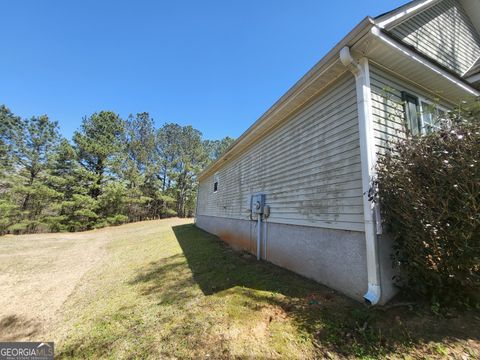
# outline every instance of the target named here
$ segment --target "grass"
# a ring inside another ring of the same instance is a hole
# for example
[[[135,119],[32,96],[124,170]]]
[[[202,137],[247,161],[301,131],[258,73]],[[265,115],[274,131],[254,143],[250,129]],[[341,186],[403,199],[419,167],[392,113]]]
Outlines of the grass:
[[[348,299],[317,283],[265,262],[258,262],[248,254],[233,251],[217,238],[188,224],[172,226],[169,220],[126,225],[107,245],[108,257],[87,274],[67,301],[51,336],[56,342],[57,358],[196,358],[365,358],[442,358],[446,357],[473,358],[480,356],[480,314],[476,312],[452,315],[448,318],[435,315],[422,306],[380,308],[372,309]]]

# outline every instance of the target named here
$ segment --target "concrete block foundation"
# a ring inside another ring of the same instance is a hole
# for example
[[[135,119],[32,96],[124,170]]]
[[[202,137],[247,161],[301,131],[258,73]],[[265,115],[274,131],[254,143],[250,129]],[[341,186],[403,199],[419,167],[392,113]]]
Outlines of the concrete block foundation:
[[[363,296],[368,288],[365,237],[363,232],[341,230],[273,223],[262,223],[262,259],[319,282],[356,300],[363,302]],[[256,255],[257,223],[253,221],[198,215],[196,219],[196,226],[208,232],[216,235],[235,249],[248,251]],[[384,237],[379,239],[382,243],[380,250],[382,277],[383,294],[381,303],[388,301],[396,292],[391,280],[393,273],[391,265],[388,239]]]
[[[317,281],[343,293],[359,301],[363,301],[363,296],[367,289],[366,255],[364,233],[360,232],[281,224],[267,222],[262,224],[262,238],[267,242],[262,244],[262,258],[275,264]],[[196,226],[219,237],[235,249],[248,251],[256,255],[256,245],[257,223],[252,221],[199,215],[196,220]]]

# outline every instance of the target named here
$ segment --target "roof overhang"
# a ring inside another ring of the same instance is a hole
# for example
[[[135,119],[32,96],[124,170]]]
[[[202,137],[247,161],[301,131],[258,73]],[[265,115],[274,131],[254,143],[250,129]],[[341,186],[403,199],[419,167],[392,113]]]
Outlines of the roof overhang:
[[[463,79],[447,71],[424,56],[384,32],[377,24],[377,20],[368,17],[363,20],[266,112],[237,139],[223,155],[209,166],[197,177],[200,180],[214,173],[226,163],[231,161],[264,136],[282,124],[301,107],[310,101],[346,72],[347,70],[340,60],[339,55],[340,50],[346,46],[350,47],[354,56],[358,58],[365,57],[376,64],[425,90],[453,104],[466,99],[480,96],[480,92],[473,87]],[[432,5],[438,0],[412,2],[406,5],[423,5],[414,11],[424,10],[425,6]]]
[[[353,50],[357,49],[357,53],[367,57],[373,62],[394,73],[399,77],[415,84],[429,92],[455,105],[460,101],[480,96],[480,92],[465,80],[443,68],[412,48],[395,39],[376,26],[371,28],[370,35],[365,37],[353,47]]]
[[[392,28],[416,14],[425,10],[443,0],[414,0],[382,15],[376,17],[375,22],[378,27],[388,30]],[[476,0],[458,0],[458,1],[468,15],[477,31],[480,32],[480,1]]]
[[[381,28],[390,29],[395,26],[402,22],[406,19],[430,7],[442,0],[414,0],[398,8],[383,15],[376,17],[375,20],[376,25]]]

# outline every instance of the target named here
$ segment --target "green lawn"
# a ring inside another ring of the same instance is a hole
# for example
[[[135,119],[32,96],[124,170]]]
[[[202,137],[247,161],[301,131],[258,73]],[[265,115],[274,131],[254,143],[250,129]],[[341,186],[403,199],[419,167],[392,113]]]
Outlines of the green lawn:
[[[377,358],[381,357],[402,358],[440,358],[448,356],[471,358],[480,357],[480,318],[478,313],[457,314],[452,318],[435,316],[420,306],[370,309],[314,282],[265,262],[258,262],[250,255],[233,251],[217,238],[198,229],[192,224],[182,224],[177,220],[164,220],[126,225],[116,229],[115,235],[108,241],[106,258],[87,273],[66,302],[50,336],[56,341],[56,351],[58,358],[229,358]]]

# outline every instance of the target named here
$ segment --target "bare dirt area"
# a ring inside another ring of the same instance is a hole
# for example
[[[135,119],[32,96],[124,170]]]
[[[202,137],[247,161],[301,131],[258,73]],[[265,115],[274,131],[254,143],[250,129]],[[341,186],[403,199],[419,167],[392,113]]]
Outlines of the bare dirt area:
[[[0,339],[4,341],[9,340],[17,341],[35,338],[41,339],[43,334],[49,331],[49,327],[62,305],[73,291],[84,275],[98,262],[102,261],[106,253],[105,246],[116,231],[113,227],[99,230],[79,233],[36,234],[17,236],[5,236],[0,238]]]

